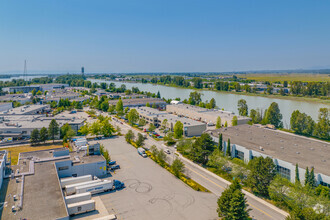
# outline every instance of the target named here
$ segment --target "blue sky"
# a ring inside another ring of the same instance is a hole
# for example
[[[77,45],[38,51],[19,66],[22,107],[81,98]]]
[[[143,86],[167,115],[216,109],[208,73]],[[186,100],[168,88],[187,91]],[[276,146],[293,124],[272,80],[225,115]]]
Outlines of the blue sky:
[[[85,66],[86,72],[214,72],[248,70],[315,68],[330,68],[330,1],[292,0],[199,0],[61,0],[52,1],[42,0],[30,0],[26,1],[10,0],[0,0],[0,72],[22,71],[24,59],[27,59],[29,71],[55,71],[64,72],[79,71],[81,66]]]

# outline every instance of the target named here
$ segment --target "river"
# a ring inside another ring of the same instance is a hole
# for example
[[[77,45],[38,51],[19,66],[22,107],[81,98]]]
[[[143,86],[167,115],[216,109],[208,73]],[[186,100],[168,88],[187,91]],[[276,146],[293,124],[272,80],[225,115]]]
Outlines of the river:
[[[298,110],[307,114],[311,116],[316,121],[318,117],[318,110],[321,108],[329,108],[330,105],[314,102],[281,99],[264,97],[256,96],[240,95],[236,94],[224,93],[213,91],[199,91],[203,94],[202,97],[203,102],[212,98],[216,99],[216,104],[219,108],[227,110],[234,112],[238,115],[237,104],[238,100],[245,99],[247,102],[249,109],[256,109],[258,108],[263,110],[267,109],[272,102],[277,102],[280,108],[280,110],[283,116],[283,123],[285,128],[288,128],[290,124],[290,119],[291,115],[294,110]],[[190,92],[195,91],[191,89],[180,88],[174,87],[170,87],[159,85],[136,83],[127,83],[115,81],[111,81],[92,79],[88,79],[94,82],[100,83],[105,82],[108,84],[112,82],[115,83],[116,87],[120,87],[122,84],[125,84],[127,88],[138,87],[140,91],[148,91],[154,93],[160,92],[161,96],[167,99],[172,98],[170,99],[180,98],[181,100],[188,99]]]

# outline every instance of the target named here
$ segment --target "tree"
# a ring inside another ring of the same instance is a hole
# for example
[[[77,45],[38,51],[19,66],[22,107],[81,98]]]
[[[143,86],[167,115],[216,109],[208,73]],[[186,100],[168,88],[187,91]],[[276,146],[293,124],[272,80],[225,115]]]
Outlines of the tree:
[[[296,184],[300,184],[299,172],[299,168],[297,163],[296,162],[295,175],[296,173],[295,178],[295,182]]]
[[[314,134],[315,136],[323,139],[328,140],[330,139],[330,123],[329,112],[328,108],[320,108],[319,112],[318,121],[318,122],[315,127]]]
[[[40,134],[40,141],[45,143],[45,142],[48,138],[48,132],[47,128],[43,127],[42,129],[41,127]]]
[[[246,208],[248,207],[246,197],[245,199],[244,194],[240,191],[242,190],[235,190],[233,194],[229,206],[230,204],[229,214],[228,219],[235,220],[245,220],[249,219],[249,210]]]
[[[166,145],[171,145],[175,144],[175,141],[173,137],[174,137],[174,133],[172,132],[168,132],[164,137],[164,141],[168,144]]]
[[[131,109],[128,114],[128,120],[131,125],[133,125],[137,123],[139,119],[139,115],[136,109]]]
[[[222,128],[221,127],[221,117],[219,116],[218,115],[216,125],[216,129]]]
[[[307,167],[306,166],[305,179],[305,186],[309,184],[310,176],[309,172],[309,168]]]
[[[52,119],[49,125],[48,130],[49,136],[52,141],[53,139],[53,144],[56,137],[58,134],[59,130],[59,126],[55,119]]]
[[[242,99],[241,98],[238,102],[238,107],[239,115],[243,116],[247,116],[248,114],[248,106],[246,100]]]
[[[276,174],[275,164],[274,164],[272,159],[268,157],[264,158],[265,157],[258,157],[254,158],[249,162],[250,172],[248,176],[248,183],[252,190],[254,192],[263,196],[264,196],[268,197],[269,193],[268,188],[271,182],[274,178]]]
[[[153,132],[156,128],[154,124],[152,123],[150,123],[149,126],[148,130],[151,132]]]
[[[156,96],[157,98],[161,98],[160,92],[158,91]]]
[[[130,130],[126,133],[125,138],[128,143],[132,141],[133,139],[134,141],[135,136],[132,130]]]
[[[102,121],[101,124],[102,128],[101,126],[101,131],[100,131],[102,135],[104,135],[106,137],[111,137],[115,131],[115,129],[112,125],[112,124],[109,123],[109,119],[106,119]]]
[[[179,177],[181,173],[185,172],[184,171],[184,167],[185,168],[184,164],[180,159],[176,158],[172,163],[171,168],[175,176]]]
[[[181,138],[183,134],[183,125],[181,121],[177,121],[174,126],[174,137],[177,139]]]
[[[198,93],[196,90],[195,92],[191,92],[189,96],[189,104],[194,105],[199,105],[199,104],[201,101],[201,93]]]
[[[36,128],[37,129],[33,129],[31,133],[31,144],[38,144],[40,141],[40,134],[38,129]]]
[[[158,151],[157,155],[157,159],[159,163],[162,167],[165,165],[167,157],[166,154],[162,151]]]
[[[101,106],[102,111],[107,112],[109,108],[109,104],[108,101],[104,101],[102,102],[100,108]]]
[[[85,136],[88,135],[90,129],[89,128],[89,124],[87,123],[81,127],[78,132]]]
[[[152,108],[157,108],[156,103],[153,103],[152,106]]]
[[[223,219],[234,220],[248,219],[249,215],[248,216],[249,209],[246,208],[248,207],[245,197],[244,199],[244,195],[241,191],[241,186],[237,179],[235,179],[233,183],[226,189],[224,191],[219,198],[217,202],[218,204],[218,210],[217,208],[218,216]]]
[[[138,133],[138,136],[136,142],[137,146],[141,147],[144,143],[144,138],[142,134],[140,133]]]
[[[280,110],[278,104],[275,102],[273,102],[268,109],[266,115],[266,122],[275,126],[276,128],[283,127],[283,123],[281,122],[282,118],[282,113],[281,115]]]
[[[192,151],[191,149],[192,154],[191,155],[193,160],[199,163],[206,164],[208,161],[208,156],[210,155],[214,148],[212,147],[214,146],[212,137],[207,133],[203,133],[201,136],[196,139],[192,146]]]
[[[228,124],[226,120],[224,126],[224,127],[228,127]]]
[[[231,157],[231,148],[230,139],[228,139],[227,143],[226,152],[226,156]]]
[[[64,141],[68,140],[67,139],[71,140],[71,138],[75,135],[75,131],[72,128],[68,123],[67,123],[63,125],[60,130],[60,137],[63,138]]]
[[[123,113],[124,108],[123,107],[123,103],[121,99],[121,97],[116,104],[116,111],[118,115],[122,115]]]
[[[145,126],[146,124],[146,120],[142,118],[140,118],[138,123],[140,127],[141,126]]]
[[[232,126],[237,126],[238,122],[238,120],[237,116],[233,116],[232,121]]]
[[[218,148],[220,152],[222,151],[223,147],[223,140],[222,133],[219,134],[219,139]]]
[[[295,133],[300,134],[311,136],[313,133],[315,123],[312,118],[304,113],[300,113],[299,110],[295,110],[292,114],[290,120],[290,124],[291,128]]]
[[[310,187],[315,188],[316,187],[315,176],[314,171],[314,167],[312,167],[309,177],[309,186],[312,186]]]
[[[165,119],[162,121],[162,126],[164,130],[168,125],[168,121],[169,120]]]
[[[207,108],[210,109],[212,109],[216,107],[216,102],[214,98],[213,97],[207,105]]]
[[[89,133],[93,135],[99,135],[101,131],[101,124],[99,120],[95,121],[94,121],[89,128]]]

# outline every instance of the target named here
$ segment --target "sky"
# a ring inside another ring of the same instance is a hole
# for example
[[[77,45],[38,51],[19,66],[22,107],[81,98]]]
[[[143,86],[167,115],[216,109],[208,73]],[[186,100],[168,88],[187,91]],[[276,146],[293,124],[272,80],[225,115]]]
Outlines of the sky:
[[[254,70],[296,69],[313,68],[330,68],[330,1],[322,0],[168,0],[60,0],[54,1],[40,0],[0,0],[0,73],[23,72],[24,60],[27,60],[28,74],[34,71],[61,72],[79,72],[82,65],[87,73],[130,72],[216,72]]]

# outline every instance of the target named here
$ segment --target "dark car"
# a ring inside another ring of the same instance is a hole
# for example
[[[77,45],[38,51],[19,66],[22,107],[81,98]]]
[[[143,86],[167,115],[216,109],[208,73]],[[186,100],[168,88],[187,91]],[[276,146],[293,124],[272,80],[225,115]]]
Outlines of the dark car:
[[[111,166],[110,169],[110,170],[114,171],[112,170],[120,169],[120,165],[113,165],[115,166]]]
[[[111,162],[110,160],[108,164],[111,165],[115,165],[116,163],[116,161],[111,160]]]

